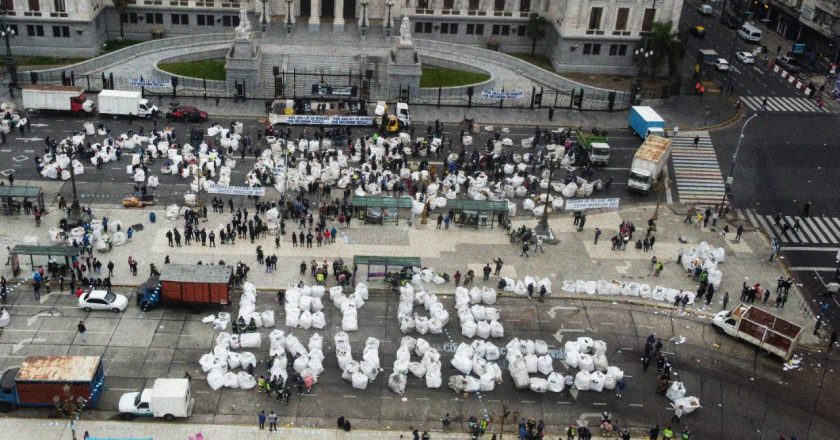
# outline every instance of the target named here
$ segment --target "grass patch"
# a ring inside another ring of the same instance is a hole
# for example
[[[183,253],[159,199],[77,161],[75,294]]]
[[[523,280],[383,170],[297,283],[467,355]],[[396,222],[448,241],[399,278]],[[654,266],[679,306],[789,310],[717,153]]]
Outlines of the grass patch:
[[[121,40],[113,39],[111,40],[107,40],[103,45],[102,54],[108,53],[128,47],[143,42],[138,40],[131,40],[123,39]]]
[[[431,66],[424,66],[422,69],[422,74],[420,82],[420,87],[452,87],[473,84],[485,81],[491,77],[488,74],[463,71]]]
[[[219,59],[213,59],[209,60],[203,60],[175,63],[162,63],[157,65],[161,70],[178,75],[202,79],[213,80],[218,80],[222,81],[226,79],[225,60]]]
[[[551,72],[556,72],[550,60],[547,56],[539,54],[532,55],[529,53],[510,53],[509,55],[513,56],[534,65],[542,68]]]
[[[63,65],[73,64],[87,60],[89,58],[60,57],[38,56],[34,56],[30,57],[15,57],[14,61],[18,67],[27,66],[40,66]],[[5,58],[0,61],[0,66],[5,66]]]

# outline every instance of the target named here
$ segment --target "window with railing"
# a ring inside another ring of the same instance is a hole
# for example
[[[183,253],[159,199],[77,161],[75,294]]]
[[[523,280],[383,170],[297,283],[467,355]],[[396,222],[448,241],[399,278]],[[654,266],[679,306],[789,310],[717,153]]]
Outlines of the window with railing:
[[[592,7],[589,18],[589,22],[586,34],[595,35],[603,35],[604,32],[601,30],[601,25],[603,13],[603,7]]]
[[[1,1],[0,2],[0,7],[2,7],[5,12],[6,15],[15,15],[14,8],[14,0],[3,0]]]
[[[161,5],[163,4],[163,0],[144,0],[143,4],[146,5]]]
[[[215,2],[212,0],[196,0],[195,5],[198,7],[209,7],[211,8],[215,6]]]
[[[67,17],[68,15],[66,8],[65,0],[53,0],[53,11],[49,13],[51,17]]]
[[[468,0],[468,6],[467,15],[474,15],[481,16],[486,15],[486,11],[480,9],[480,0]]]
[[[234,8],[239,9],[240,5],[240,4],[239,0],[222,0],[221,7],[226,8]]]
[[[494,16],[511,16],[510,12],[506,11],[506,0],[494,0]]]
[[[189,5],[189,0],[170,0],[169,5],[171,6],[188,7]]]
[[[431,8],[431,2],[428,0],[418,0],[417,2],[416,13],[419,14],[431,14],[434,12]]]
[[[40,11],[40,0],[28,0],[28,10],[24,12],[24,16],[41,16],[42,14]]]
[[[454,0],[443,0],[441,13],[444,15],[459,15],[461,11],[454,9]]]
[[[644,12],[641,31],[643,33],[651,32],[656,10],[652,8],[647,8]]]
[[[617,10],[615,30],[613,31],[613,35],[631,35],[627,28],[630,8],[620,8]]]
[[[520,0],[519,12],[519,16],[522,17],[528,17],[531,11],[531,1],[529,0]]]

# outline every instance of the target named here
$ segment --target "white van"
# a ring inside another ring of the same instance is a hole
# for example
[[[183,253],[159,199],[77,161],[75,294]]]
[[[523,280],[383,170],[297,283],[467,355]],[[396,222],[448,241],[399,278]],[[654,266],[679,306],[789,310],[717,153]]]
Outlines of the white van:
[[[746,41],[753,43],[759,43],[761,39],[762,33],[759,29],[748,23],[744,23],[740,28],[736,34]]]

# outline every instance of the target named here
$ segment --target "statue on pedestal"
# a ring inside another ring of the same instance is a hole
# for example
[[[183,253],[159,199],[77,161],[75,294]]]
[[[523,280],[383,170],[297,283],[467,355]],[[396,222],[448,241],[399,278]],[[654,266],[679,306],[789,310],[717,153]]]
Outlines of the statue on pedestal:
[[[408,16],[403,16],[400,26],[400,37],[399,41],[400,45],[404,45],[408,46],[412,45],[410,26],[410,22]]]
[[[235,38],[239,40],[247,40],[251,38],[252,30],[251,25],[248,19],[246,10],[242,7],[240,10],[240,20],[239,24],[235,29]]]

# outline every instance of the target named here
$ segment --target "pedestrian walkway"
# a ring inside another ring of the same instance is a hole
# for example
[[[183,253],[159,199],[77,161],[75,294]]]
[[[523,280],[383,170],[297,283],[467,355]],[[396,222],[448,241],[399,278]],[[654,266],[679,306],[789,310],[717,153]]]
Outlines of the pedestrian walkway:
[[[804,113],[832,113],[829,109],[825,107],[821,108],[813,101],[807,98],[797,97],[773,97],[751,96],[744,96],[740,98],[750,110],[756,111],[779,112]],[[763,105],[766,99],[766,107]]]
[[[778,239],[783,245],[808,246],[835,246],[840,244],[840,217],[810,217],[804,218],[796,216],[782,215],[777,226],[775,215],[761,214],[751,209],[745,210],[738,210],[738,215],[742,218],[748,220],[753,226]]]
[[[687,131],[681,132],[673,138],[672,151],[672,160],[678,195],[680,202],[688,204],[720,204],[724,196],[724,183],[715,152],[708,131]],[[697,145],[693,145],[695,137],[699,138]]]

